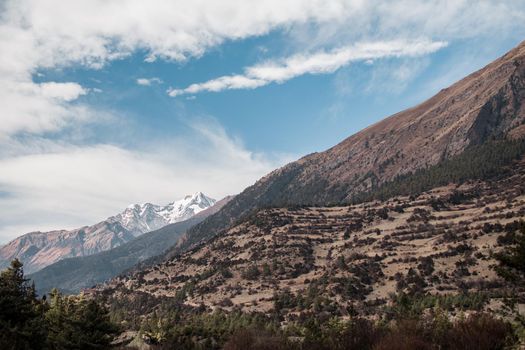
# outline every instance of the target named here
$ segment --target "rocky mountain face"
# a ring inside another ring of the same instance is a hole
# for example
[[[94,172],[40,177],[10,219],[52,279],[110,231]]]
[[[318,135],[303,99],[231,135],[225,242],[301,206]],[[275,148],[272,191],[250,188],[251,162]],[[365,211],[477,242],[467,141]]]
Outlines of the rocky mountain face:
[[[119,222],[112,222],[103,221],[92,226],[88,226],[73,230],[61,230],[45,232],[34,232],[26,234],[10,242],[0,249],[0,268],[4,268],[8,266],[11,260],[17,258],[24,263],[24,269],[27,273],[31,273],[66,257],[91,255],[120,245],[134,239],[134,235],[125,228]]]
[[[128,230],[137,236],[147,232],[156,230],[170,224],[187,220],[196,214],[214,205],[216,201],[212,198],[205,196],[201,191],[194,194],[186,196],[182,199],[163,206],[148,203],[131,205],[121,213],[115,216],[108,218],[107,221],[112,222],[118,222]]]
[[[170,203],[164,207],[148,203],[140,205],[134,205],[129,207],[123,212],[94,225],[72,230],[59,230],[47,232],[31,232],[17,238],[0,248],[0,269],[7,267],[12,259],[17,258],[23,262],[26,273],[32,273],[41,269],[62,259],[71,257],[88,256],[117,247],[132,240],[137,236],[170,224],[186,220],[215,204],[215,200],[205,196],[200,191],[181,200]]]
[[[307,204],[322,205],[348,203],[355,194],[372,189],[399,176],[430,166],[461,153],[470,146],[482,144],[490,139],[516,138],[525,135],[525,41],[504,56],[446,89],[441,90],[438,94],[417,106],[396,114],[377,123],[348,138],[327,151],[312,154],[272,172],[241,193],[218,213],[190,230],[178,251],[183,251],[223,231],[252,211],[262,207]]]
[[[377,201],[345,206],[274,208],[262,210],[198,247],[157,265],[116,278],[96,291],[112,303],[142,305],[148,300],[152,309],[162,301],[175,300],[189,307],[210,310],[222,309],[273,314],[278,313],[287,321],[292,322],[302,315],[317,314],[324,316],[372,315],[388,303],[392,294],[403,292],[409,295],[459,294],[473,297],[459,307],[478,310],[502,308],[501,296],[506,294],[507,283],[496,274],[494,255],[512,243],[515,232],[524,226],[522,219],[525,215],[525,159],[523,158],[487,181],[477,180],[435,188],[417,196],[398,196],[383,202]],[[141,309],[143,315],[152,310]]]
[[[226,197],[213,205],[199,212],[186,220],[167,225],[157,230],[146,233],[130,241],[112,249],[88,256],[68,258],[56,262],[44,268],[29,276],[36,284],[39,294],[44,294],[55,288],[67,293],[77,293],[83,288],[87,288],[116,276],[124,271],[133,267],[138,264],[147,264],[151,258],[160,255],[176,243],[181,236],[188,229],[221,209],[232,197]],[[211,200],[207,203],[216,202]]]

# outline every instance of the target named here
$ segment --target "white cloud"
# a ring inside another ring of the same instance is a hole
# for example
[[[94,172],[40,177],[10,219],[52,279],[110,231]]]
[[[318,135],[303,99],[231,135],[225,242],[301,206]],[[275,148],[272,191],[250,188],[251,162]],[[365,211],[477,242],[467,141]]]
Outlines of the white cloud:
[[[7,136],[23,131],[33,133],[38,133],[59,130],[73,122],[95,121],[97,117],[90,108],[81,104],[74,104],[69,103],[88,92],[77,83],[62,83],[50,82],[38,84],[31,81],[15,81],[5,80],[0,77],[0,105],[2,105],[2,113],[0,127],[0,139]]]
[[[11,90],[1,95],[10,96],[33,82],[32,77],[41,68],[54,68],[79,64],[86,67],[99,68],[109,61],[123,58],[137,51],[146,52],[146,62],[161,59],[181,61],[204,54],[207,50],[229,40],[237,40],[266,34],[273,30],[282,30],[290,52],[311,52],[357,42],[372,42],[419,36],[441,41],[449,41],[459,38],[470,38],[482,34],[498,35],[502,33],[512,33],[517,28],[524,28],[525,8],[523,0],[480,1],[456,0],[434,0],[430,1],[408,0],[392,1],[364,0],[272,0],[262,1],[228,0],[221,1],[197,0],[192,1],[90,0],[63,1],[59,0],[5,0],[0,8],[0,85]],[[31,96],[23,92],[25,97],[0,101],[2,105],[9,103],[9,114],[2,113],[10,127],[1,127],[0,133],[45,132],[52,126],[56,128],[75,121],[75,111],[61,101],[43,101],[37,97],[30,103]],[[264,77],[242,75],[224,77],[205,86],[195,85],[189,90],[229,88],[254,88],[265,84],[266,79],[286,80],[286,74],[296,74],[290,66],[256,67]],[[30,105],[40,104],[39,113],[27,113],[26,102]],[[304,62],[312,65],[311,70],[316,71],[315,62]],[[285,74],[272,78],[268,74]],[[319,73],[328,68],[318,67]]]
[[[281,55],[290,57],[282,61],[269,61],[250,68],[243,74],[223,77],[206,83],[188,86],[191,95],[203,90],[216,91],[226,88],[255,88],[273,81],[278,83],[302,74],[320,74],[333,71],[356,58],[344,49],[348,43],[394,42],[401,37],[412,43],[415,37],[426,37],[438,42],[469,38],[487,34],[496,36],[524,28],[524,0],[479,1],[457,0],[401,0],[397,1],[361,0],[269,0],[263,1],[229,0],[218,1],[206,0],[149,0],[4,0],[0,6],[0,140],[0,237],[17,235],[32,227],[41,229],[90,223],[114,212],[130,202],[147,200],[165,202],[192,190],[202,190],[216,196],[237,191],[280,163],[250,152],[219,128],[211,129],[196,125],[193,134],[170,145],[151,145],[150,150],[136,151],[105,144],[77,145],[62,139],[46,139],[46,132],[56,132],[54,137],[66,128],[78,128],[80,134],[87,133],[86,125],[106,117],[108,112],[96,110],[79,97],[92,91],[75,82],[36,82],[33,78],[42,70],[82,66],[97,70],[113,60],[125,58],[136,52],[146,52],[145,61],[165,60],[184,61],[199,56],[222,43],[280,31],[285,45]],[[344,47],[339,51],[325,51],[334,47]],[[298,52],[311,52],[315,54],[293,55]],[[15,142],[22,134],[25,143]],[[408,72],[398,72],[402,78]]]
[[[231,89],[252,89],[273,83],[282,83],[293,78],[306,74],[323,74],[332,73],[344,66],[356,61],[366,61],[390,57],[415,57],[425,55],[436,51],[446,46],[446,42],[440,41],[434,42],[427,40],[408,41],[404,40],[394,41],[366,42],[340,48],[327,52],[322,51],[311,54],[299,54],[277,61],[271,61],[246,68],[244,75],[223,76],[203,83],[193,84],[184,89],[169,89],[168,94],[173,97],[185,94],[193,94],[205,91],[216,92]]]
[[[163,82],[160,78],[156,77],[152,77],[154,78],[138,78],[135,82],[139,85],[146,86],[150,86],[155,83],[158,84],[162,83]]]
[[[40,88],[42,96],[46,98],[52,98],[65,101],[72,101],[76,99],[80,96],[86,94],[87,92],[83,87],[76,83],[66,83],[48,82],[37,84],[37,86]]]
[[[178,139],[160,142],[141,150],[131,150],[108,144],[100,144],[89,146],[78,146],[56,142],[43,142],[33,139],[19,144],[18,156],[0,158],[0,193],[7,193],[5,197],[0,198],[0,211],[2,215],[0,222],[0,242],[4,242],[28,231],[78,227],[97,222],[124,209],[128,204],[149,201],[164,204],[196,191],[202,191],[219,199],[225,195],[235,193],[255,182],[258,178],[292,158],[285,156],[277,156],[271,159],[248,150],[212,119],[191,125],[191,132]]]
[[[154,0],[146,2],[139,0],[112,1],[90,0],[63,1],[57,0],[6,0],[0,8],[0,84],[0,104],[8,106],[7,110],[3,110],[0,137],[22,132],[39,133],[60,129],[77,120],[77,109],[66,103],[84,90],[71,91],[73,85],[47,86],[47,95],[37,92],[40,86],[33,81],[32,76],[40,69],[51,69],[76,65],[98,69],[108,62],[126,57],[138,50],[147,52],[146,61],[161,59],[182,61],[203,54],[208,48],[218,45],[227,40],[236,40],[256,35],[262,35],[278,27],[282,28],[309,21],[320,22],[342,17],[346,6],[344,1],[337,1],[327,6],[320,0],[305,2],[296,0],[255,2],[235,0],[217,2],[203,0],[189,1],[172,1]],[[72,93],[67,96],[59,94]]]

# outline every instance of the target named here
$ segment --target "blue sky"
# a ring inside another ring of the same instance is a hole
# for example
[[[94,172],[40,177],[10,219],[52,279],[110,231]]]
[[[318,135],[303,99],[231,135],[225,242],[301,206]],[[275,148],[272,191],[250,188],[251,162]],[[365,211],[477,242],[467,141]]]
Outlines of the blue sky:
[[[216,198],[239,192],[273,169],[304,155],[325,149],[384,117],[416,104],[505,53],[525,39],[525,1],[417,1],[413,0],[387,1],[336,0],[330,1],[223,1],[220,6],[210,1],[143,2],[139,1],[22,1],[6,1],[0,21],[0,64],[0,100],[5,107],[0,128],[0,222],[0,244],[28,231],[70,228],[95,223],[135,202],[166,203],[198,190]]]

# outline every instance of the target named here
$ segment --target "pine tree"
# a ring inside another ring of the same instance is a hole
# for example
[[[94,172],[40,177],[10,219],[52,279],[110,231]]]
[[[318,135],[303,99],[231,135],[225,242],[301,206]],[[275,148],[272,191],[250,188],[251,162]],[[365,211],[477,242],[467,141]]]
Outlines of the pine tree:
[[[525,273],[525,223],[520,222],[520,229],[515,234],[513,238],[513,245],[501,253],[495,254],[495,258],[499,261],[499,265],[496,269],[497,273],[508,281],[521,285],[524,283]]]
[[[28,350],[51,349],[61,350],[108,349],[118,331],[115,325],[110,321],[108,311],[96,301],[82,296],[64,296],[56,290],[51,291],[49,304],[43,299],[37,298],[34,285],[29,285],[29,280],[25,278],[21,262],[14,259],[9,268],[0,273],[0,350]]]
[[[61,350],[72,349],[104,349],[109,348],[112,341],[118,330],[110,321],[108,311],[94,300],[85,298],[84,296],[64,296],[54,289],[51,294],[51,305],[49,310],[46,314],[46,320],[49,326],[48,341],[48,347],[51,349]]]
[[[24,276],[22,263],[17,258],[11,262],[11,266],[0,274],[0,349],[40,349],[45,342],[46,329],[43,320],[43,315],[45,311],[45,305],[41,300],[37,299],[34,285],[30,285],[28,280]]]

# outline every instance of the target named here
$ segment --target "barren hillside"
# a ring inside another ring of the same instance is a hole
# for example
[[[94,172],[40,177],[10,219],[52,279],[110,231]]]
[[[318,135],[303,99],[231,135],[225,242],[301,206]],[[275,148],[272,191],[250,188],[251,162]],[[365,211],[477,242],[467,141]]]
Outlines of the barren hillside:
[[[434,189],[414,198],[397,197],[384,202],[371,202],[349,206],[280,208],[263,210],[209,242],[178,257],[132,275],[118,278],[98,290],[103,294],[130,300],[145,293],[155,297],[167,297],[182,301],[187,305],[232,310],[271,312],[278,308],[285,309],[288,318],[316,307],[343,316],[356,309],[361,314],[373,313],[375,307],[387,304],[390,294],[402,291],[411,294],[481,293],[486,299],[485,307],[498,307],[507,285],[495,274],[493,254],[512,241],[511,237],[521,224],[520,220],[525,216],[525,161],[521,160],[492,181],[472,181],[459,186],[451,185]]]
[[[182,251],[217,234],[253,210],[262,207],[304,204],[324,205],[349,202],[356,193],[369,190],[400,175],[433,165],[461,153],[470,146],[482,144],[492,139],[516,138],[525,134],[525,103],[525,41],[501,58],[458,82],[417,106],[396,114],[355,134],[327,151],[312,154],[272,172],[244,191],[219,212],[189,231],[179,250]]]

